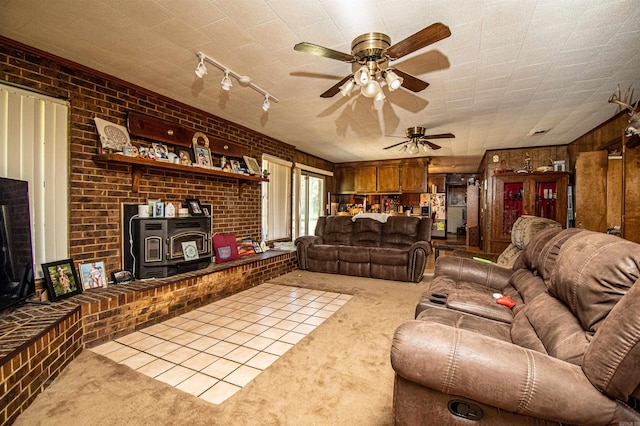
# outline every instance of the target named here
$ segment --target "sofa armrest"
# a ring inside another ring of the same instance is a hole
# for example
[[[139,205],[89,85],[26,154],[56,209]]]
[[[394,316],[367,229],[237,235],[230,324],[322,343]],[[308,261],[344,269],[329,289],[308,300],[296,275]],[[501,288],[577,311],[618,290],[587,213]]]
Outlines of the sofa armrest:
[[[298,263],[299,269],[304,270],[308,269],[307,260],[307,248],[311,245],[318,244],[322,244],[323,240],[321,237],[315,236],[303,236],[296,238],[294,242],[296,247]]]
[[[434,277],[445,275],[456,281],[465,281],[475,283],[486,288],[502,292],[509,284],[509,279],[513,273],[512,269],[502,267],[495,265],[455,256],[442,256],[437,259],[435,266]]]
[[[427,257],[429,256],[432,250],[431,244],[427,241],[417,241],[410,246],[409,250],[409,280],[412,282],[420,282],[423,276],[427,261]]]
[[[520,414],[571,424],[607,424],[620,415],[616,402],[599,392],[587,379],[580,367],[514,344],[472,332],[432,322],[415,320],[404,323],[396,329],[391,350],[391,364],[396,373],[407,380],[443,393],[468,398],[478,402]]]

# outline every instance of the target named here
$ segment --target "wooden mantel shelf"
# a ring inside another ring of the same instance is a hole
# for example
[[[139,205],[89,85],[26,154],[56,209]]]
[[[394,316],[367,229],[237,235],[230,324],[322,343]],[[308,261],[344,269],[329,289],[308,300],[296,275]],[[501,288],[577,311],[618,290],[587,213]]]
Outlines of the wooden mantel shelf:
[[[132,165],[132,191],[137,193],[143,168],[148,167],[203,175],[216,176],[237,179],[239,183],[239,192],[241,192],[241,185],[249,181],[256,182],[268,182],[268,179],[257,176],[226,172],[219,170],[209,169],[192,166],[188,166],[161,161],[126,156],[119,154],[103,154],[95,154],[92,159],[97,162],[128,164]]]

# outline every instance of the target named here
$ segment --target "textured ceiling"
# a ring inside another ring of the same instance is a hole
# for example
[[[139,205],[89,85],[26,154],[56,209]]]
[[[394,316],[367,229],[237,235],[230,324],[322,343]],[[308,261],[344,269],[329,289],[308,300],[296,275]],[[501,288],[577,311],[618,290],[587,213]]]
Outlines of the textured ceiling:
[[[453,132],[457,138],[436,141],[443,149],[427,153],[440,165],[431,171],[474,172],[485,150],[569,143],[616,113],[616,107],[606,102],[619,83],[623,89],[640,81],[640,5],[638,0],[621,1],[591,0],[415,0],[0,0],[0,35],[46,51],[112,75],[227,119],[297,147],[301,150],[335,162],[403,158],[411,155],[381,148],[399,142],[407,126],[427,126],[427,134]],[[372,99],[357,95],[325,99],[318,96],[351,72],[351,64],[294,51],[294,44],[305,41],[350,54],[351,41],[360,34],[373,31],[389,34],[392,45],[436,21],[449,26],[452,36],[393,62],[394,67],[431,83],[425,91],[415,93],[402,89],[389,93],[382,111],[372,109]],[[196,51],[201,51],[240,74],[250,76],[253,82],[279,99],[266,114],[261,108],[263,96],[235,81],[230,93],[219,89],[223,73],[211,65],[203,80],[195,77]],[[532,130],[549,129],[545,134],[527,136]]]

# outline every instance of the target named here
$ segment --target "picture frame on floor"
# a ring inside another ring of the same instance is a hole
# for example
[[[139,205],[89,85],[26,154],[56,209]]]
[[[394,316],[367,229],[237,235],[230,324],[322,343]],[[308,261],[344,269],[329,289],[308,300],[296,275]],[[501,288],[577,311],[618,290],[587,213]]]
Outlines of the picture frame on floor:
[[[71,258],[63,260],[41,264],[50,300],[56,301],[73,296],[82,292],[82,286],[77,273],[73,260]]]
[[[82,285],[84,290],[107,287],[107,276],[103,262],[91,262],[89,263],[84,263],[79,265],[79,269]]]

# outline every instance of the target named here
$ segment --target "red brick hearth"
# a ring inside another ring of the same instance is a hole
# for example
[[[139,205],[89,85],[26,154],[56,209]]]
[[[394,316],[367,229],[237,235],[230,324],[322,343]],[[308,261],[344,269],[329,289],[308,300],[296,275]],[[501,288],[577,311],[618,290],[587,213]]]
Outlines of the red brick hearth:
[[[213,264],[205,269],[167,278],[139,281],[92,290],[49,305],[28,304],[6,311],[0,315],[0,424],[10,424],[53,380],[85,347],[90,347],[162,321],[257,285],[295,269],[296,261],[295,252],[271,250],[262,254],[219,265]]]

